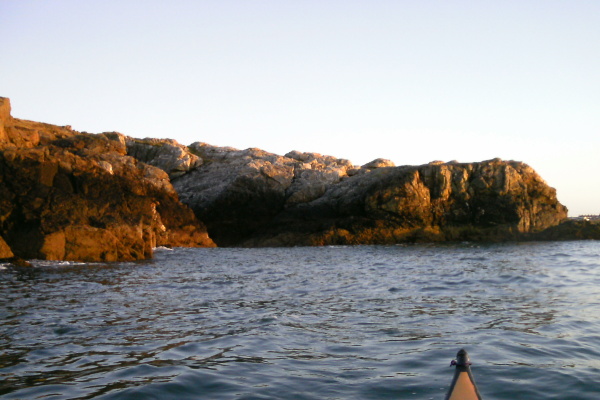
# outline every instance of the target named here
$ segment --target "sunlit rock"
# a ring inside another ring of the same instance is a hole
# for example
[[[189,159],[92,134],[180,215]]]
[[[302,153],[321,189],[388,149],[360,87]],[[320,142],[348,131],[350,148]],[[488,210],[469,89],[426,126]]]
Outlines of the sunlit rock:
[[[150,138],[142,139],[126,138],[127,150],[128,155],[148,164],[158,167],[167,173],[171,179],[181,176],[202,164],[203,160],[199,157],[191,152],[188,148],[171,139],[154,139]]]
[[[60,260],[103,261],[133,260],[151,257],[154,246],[214,246],[204,227],[189,208],[180,203],[167,174],[163,170],[141,162],[126,155],[127,149],[125,143],[117,133],[91,135],[74,131],[68,127],[61,127],[13,118],[0,109],[0,124],[4,132],[0,144],[0,249],[3,255],[9,254],[5,247],[17,257]],[[6,110],[6,99],[0,107]]]

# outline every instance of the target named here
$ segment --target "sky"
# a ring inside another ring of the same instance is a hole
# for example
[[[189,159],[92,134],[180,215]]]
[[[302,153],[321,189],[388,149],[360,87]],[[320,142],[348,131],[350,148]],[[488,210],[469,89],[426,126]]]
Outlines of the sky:
[[[420,165],[434,160],[472,162],[497,158],[522,161],[532,166],[557,193],[559,200],[569,208],[569,215],[600,214],[600,0],[439,1],[421,0],[142,0],[0,0],[0,96],[10,98],[14,117],[62,125],[89,132],[117,131],[133,137],[172,138],[186,145],[197,141],[242,149],[256,147],[281,155],[294,150],[332,155],[361,165],[377,158],[391,159],[396,165]]]

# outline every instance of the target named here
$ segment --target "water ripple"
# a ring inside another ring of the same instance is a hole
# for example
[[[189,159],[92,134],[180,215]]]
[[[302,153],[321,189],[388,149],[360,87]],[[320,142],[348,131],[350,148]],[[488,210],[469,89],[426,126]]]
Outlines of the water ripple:
[[[447,364],[459,348],[466,347],[474,359],[473,369],[485,399],[545,399],[560,398],[597,399],[600,393],[596,383],[600,367],[599,270],[600,245],[593,242],[482,245],[463,244],[264,249],[158,249],[156,259],[148,262],[101,264],[34,262],[35,268],[19,268],[4,264],[0,270],[0,397],[10,399],[34,398],[55,399],[166,399],[358,399],[441,399],[453,375]]]

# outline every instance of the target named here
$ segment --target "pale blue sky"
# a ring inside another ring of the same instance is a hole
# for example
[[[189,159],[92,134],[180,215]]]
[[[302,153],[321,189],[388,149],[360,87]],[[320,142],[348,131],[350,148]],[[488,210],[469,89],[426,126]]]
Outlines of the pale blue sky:
[[[398,164],[423,164],[433,160],[472,162],[497,157],[527,162],[557,191],[559,199],[570,209],[570,215],[600,212],[600,1],[507,1],[349,0],[345,1],[279,0],[150,1],[116,0],[0,0],[0,96],[11,98],[14,117],[65,125],[87,132],[118,131],[134,137],[169,137],[187,145],[196,141],[239,148],[258,147],[281,155],[293,149],[328,154],[362,164],[380,156]]]

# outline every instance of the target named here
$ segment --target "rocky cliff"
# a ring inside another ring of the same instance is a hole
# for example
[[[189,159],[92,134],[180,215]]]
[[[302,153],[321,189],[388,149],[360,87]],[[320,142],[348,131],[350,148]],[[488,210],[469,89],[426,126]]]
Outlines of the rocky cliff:
[[[196,167],[172,180],[183,202],[189,205],[200,219],[205,222],[212,237],[220,246],[271,246],[396,243],[410,241],[477,240],[502,240],[517,239],[558,224],[567,217],[567,209],[557,201],[556,194],[532,168],[523,163],[496,159],[477,163],[435,162],[421,166],[395,166],[388,160],[378,159],[359,167],[346,160],[314,153],[293,152],[280,156],[257,149],[240,150],[213,146],[203,143],[193,143],[188,150],[199,158]]]
[[[214,240],[220,245],[229,246],[239,244],[271,223],[275,217],[287,207],[297,204],[304,204],[319,198],[332,186],[351,174],[358,173],[356,168],[347,160],[310,153],[292,152],[283,157],[257,149],[240,150],[210,146],[204,143],[194,143],[189,148],[204,161],[201,166],[172,181],[182,200],[192,208],[198,217],[206,223]]]
[[[386,244],[419,241],[449,241],[465,240],[482,241],[517,240],[527,233],[539,232],[567,218],[567,209],[556,200],[555,192],[528,166],[522,163],[491,160],[485,162],[464,164],[446,163],[378,169],[366,174],[350,178],[333,187],[317,200],[284,209],[270,224],[244,242],[249,245],[279,245],[293,242],[306,245],[341,244]]]
[[[153,247],[161,245],[170,246],[214,246],[203,224],[199,222],[190,209],[181,203],[165,172],[128,156],[125,136],[116,133],[92,134],[76,132],[67,126],[63,127],[11,118],[9,99],[0,98],[0,258],[12,257],[64,260],[105,261],[141,259],[151,257]]]
[[[213,246],[213,241],[222,246],[285,246],[341,244],[383,244],[418,241],[529,239],[566,219],[567,209],[558,202],[555,191],[531,168],[524,163],[497,159],[477,163],[435,162],[420,166],[396,166],[388,160],[377,159],[362,166],[353,165],[350,161],[320,154],[294,151],[282,156],[253,148],[243,150],[200,143],[184,146],[171,139],[136,139],[116,133],[88,134],[62,127],[11,118],[9,100],[0,98],[0,257],[95,260],[139,259],[150,256],[152,246]]]

